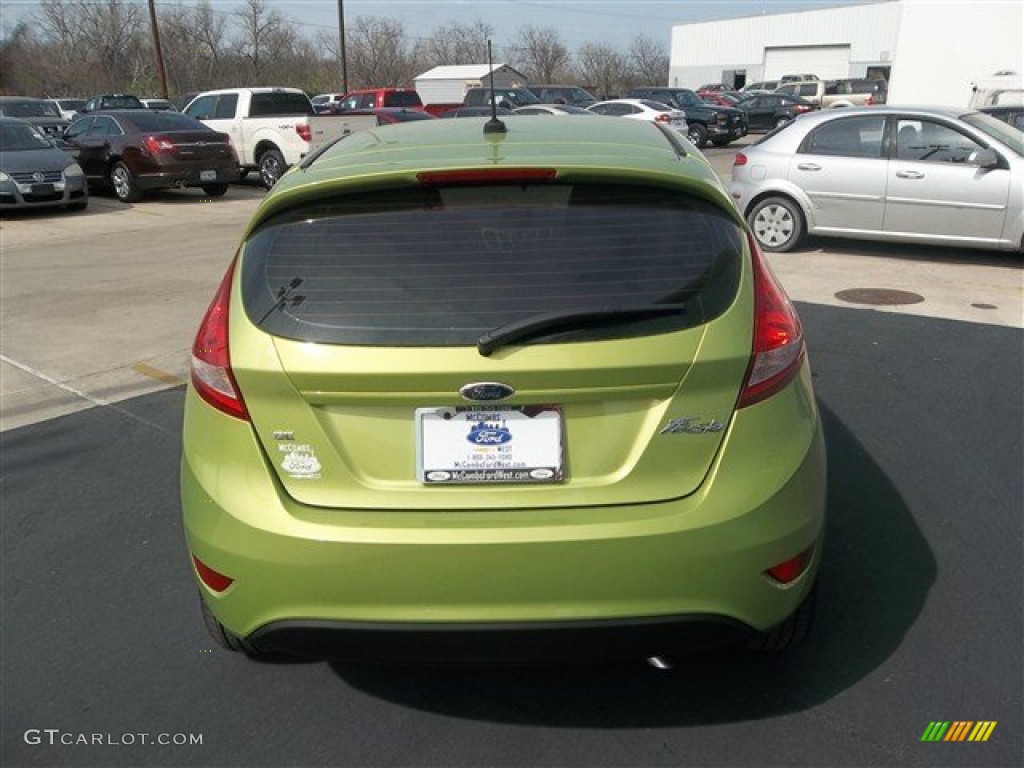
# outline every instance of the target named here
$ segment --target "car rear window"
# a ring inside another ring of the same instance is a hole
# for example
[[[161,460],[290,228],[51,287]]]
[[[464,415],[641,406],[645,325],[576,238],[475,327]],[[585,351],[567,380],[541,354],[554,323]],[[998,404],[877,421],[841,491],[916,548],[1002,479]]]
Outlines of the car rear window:
[[[148,111],[137,113],[133,113],[129,116],[122,116],[122,119],[133,124],[139,131],[161,131],[194,130],[206,131],[210,129],[204,124],[194,118],[184,114],[175,112],[163,112]]]
[[[255,117],[289,115],[313,115],[315,111],[308,97],[304,93],[286,92],[253,93],[250,106],[250,116]]]
[[[357,345],[408,346],[471,346],[486,331],[544,313],[614,309],[684,302],[685,312],[650,319],[596,323],[536,341],[581,341],[668,332],[701,324],[722,313],[734,301],[739,279],[743,237],[735,221],[721,208],[679,192],[622,185],[530,185],[510,187],[412,188],[351,196],[298,207],[267,222],[246,241],[242,263],[242,298],[248,319],[271,334],[297,340]]]
[[[383,106],[390,107],[418,107],[422,105],[420,98],[415,91],[397,91],[385,93]]]

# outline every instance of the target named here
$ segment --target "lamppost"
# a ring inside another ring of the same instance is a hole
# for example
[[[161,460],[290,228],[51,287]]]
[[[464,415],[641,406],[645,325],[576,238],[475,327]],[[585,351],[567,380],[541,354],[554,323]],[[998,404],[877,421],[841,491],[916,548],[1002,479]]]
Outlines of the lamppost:
[[[149,0],[148,4],[155,52],[161,89],[161,96],[165,99],[169,99],[166,75],[161,44],[159,35],[157,19],[155,8],[155,0]]]
[[[348,92],[347,62],[346,57],[345,30],[343,0],[338,0],[338,16],[339,38],[339,47],[341,63],[342,87],[343,94]]]

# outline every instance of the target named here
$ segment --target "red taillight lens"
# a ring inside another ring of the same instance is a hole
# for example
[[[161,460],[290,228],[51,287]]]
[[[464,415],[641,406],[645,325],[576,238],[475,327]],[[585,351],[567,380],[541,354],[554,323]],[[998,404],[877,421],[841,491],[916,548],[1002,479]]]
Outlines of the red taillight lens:
[[[799,372],[805,349],[801,324],[795,309],[762,256],[752,236],[747,234],[752,261],[755,296],[754,342],[752,355],[745,382],[737,407],[742,408],[758,403],[783,389]]]
[[[733,166],[743,166],[747,164],[748,160],[747,156],[741,152],[738,152],[734,158]]]
[[[805,572],[812,560],[814,546],[811,546],[801,552],[797,555],[770,568],[764,572],[776,581],[782,584],[788,584],[792,582]]]
[[[868,94],[865,99],[864,104],[866,106],[870,106],[874,104],[874,100],[872,94]]]
[[[417,182],[423,186],[484,185],[492,184],[539,183],[552,181],[557,175],[557,170],[550,168],[485,168],[447,171],[423,172],[417,174]]]
[[[198,575],[201,581],[208,587],[215,592],[223,592],[233,583],[233,579],[224,575],[209,567],[193,555],[192,558]]]
[[[148,135],[143,138],[142,142],[144,147],[150,154],[154,155],[174,152],[176,149],[176,145],[170,138],[165,136]]]
[[[655,122],[666,123],[671,122],[670,114],[666,113],[659,113],[655,118]]]
[[[230,295],[236,261],[233,261],[204,317],[196,337],[192,353],[191,380],[197,394],[210,405],[227,414],[243,420],[249,419],[247,410],[231,370],[228,337]]]
[[[295,129],[300,138],[306,142],[310,142],[312,137],[311,126],[307,124],[297,124]]]

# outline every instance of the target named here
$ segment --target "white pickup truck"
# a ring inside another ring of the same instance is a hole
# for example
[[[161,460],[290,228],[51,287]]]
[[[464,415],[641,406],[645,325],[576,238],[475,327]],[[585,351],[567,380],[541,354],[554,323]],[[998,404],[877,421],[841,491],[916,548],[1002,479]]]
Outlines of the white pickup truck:
[[[262,183],[268,190],[292,166],[310,152],[313,135],[310,119],[316,114],[308,96],[300,89],[277,87],[255,87],[222,89],[200,93],[190,101],[183,111],[214,129],[229,135],[239,158],[241,176],[258,169]],[[326,139],[320,135],[320,144]],[[339,125],[339,136],[343,128]]]

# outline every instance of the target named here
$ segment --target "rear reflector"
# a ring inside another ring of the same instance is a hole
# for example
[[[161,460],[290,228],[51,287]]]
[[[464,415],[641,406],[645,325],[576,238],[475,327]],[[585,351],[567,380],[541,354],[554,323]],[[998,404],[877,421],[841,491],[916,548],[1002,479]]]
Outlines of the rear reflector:
[[[797,376],[804,357],[805,350],[801,323],[794,307],[762,256],[752,236],[747,234],[751,253],[755,295],[754,337],[752,355],[745,383],[736,407],[743,408],[762,401],[783,389]]]
[[[417,181],[423,186],[486,185],[524,183],[522,184],[548,182],[556,178],[558,172],[552,168],[486,168],[484,169],[470,169],[424,172],[417,174]]]
[[[765,573],[778,582],[782,584],[788,584],[792,582],[805,572],[811,562],[814,549],[812,545],[795,556],[768,569]]]
[[[733,166],[743,166],[747,164],[748,160],[747,156],[741,152],[740,152],[735,155],[734,159]]]
[[[209,567],[193,555],[192,558],[198,575],[201,581],[214,592],[223,592],[232,584],[234,580]]]

